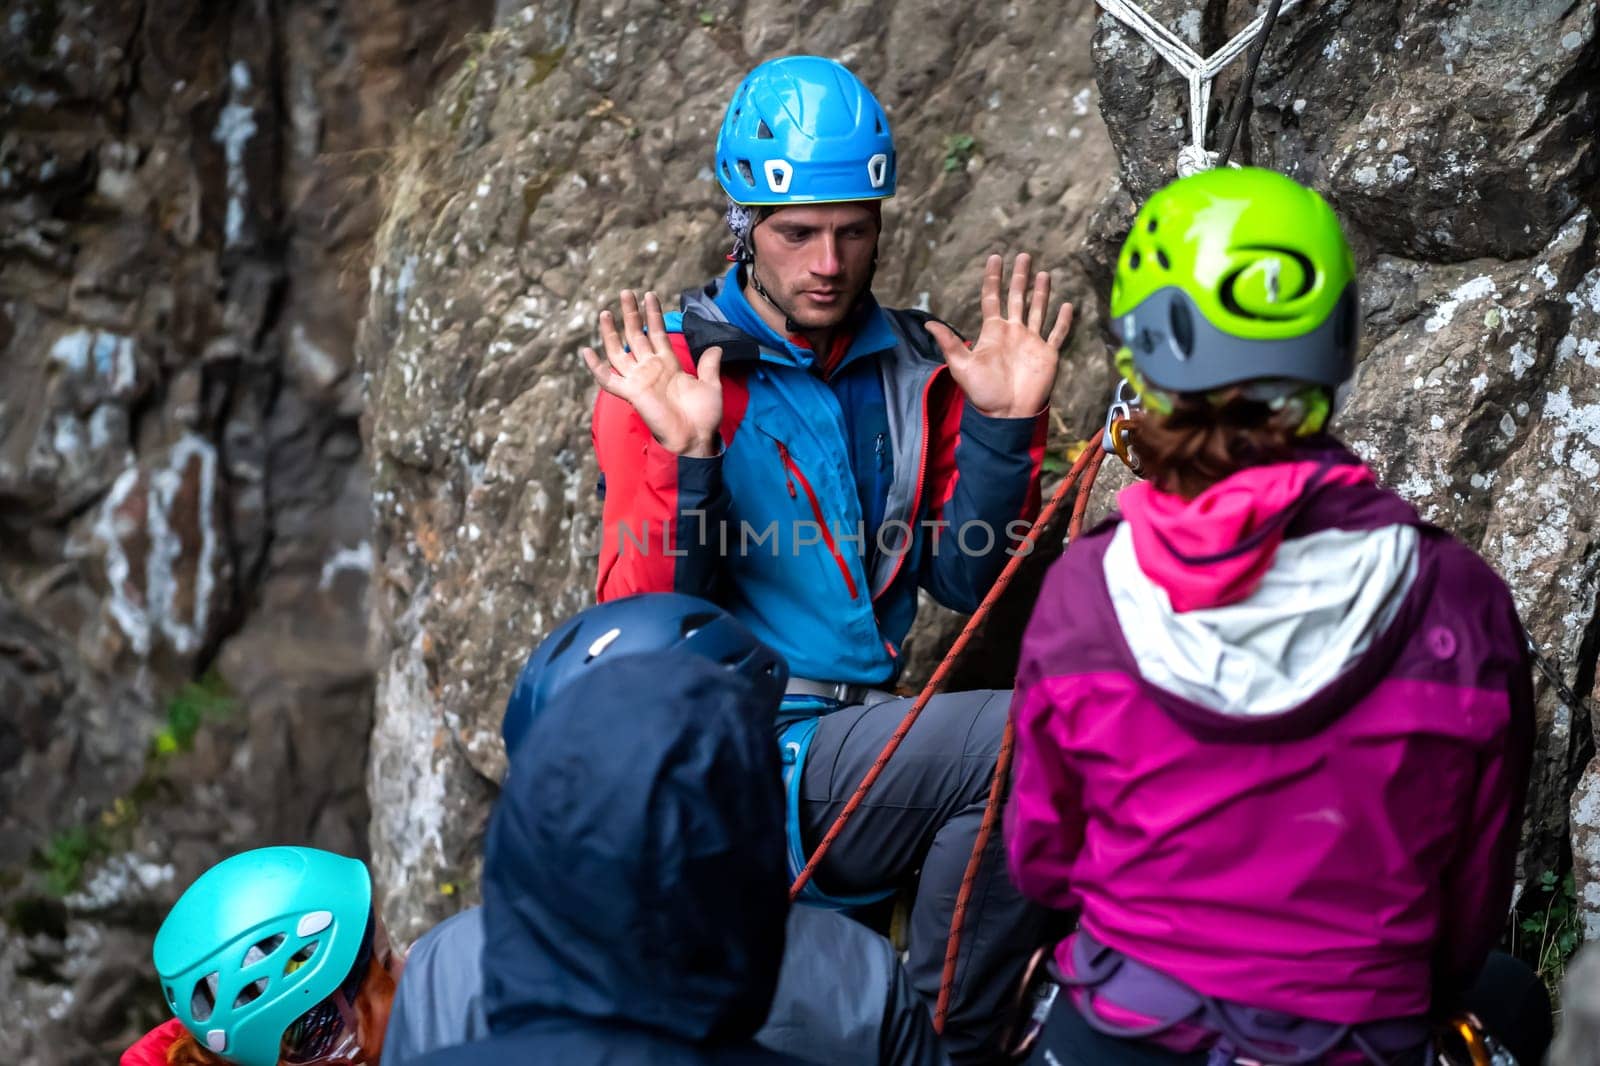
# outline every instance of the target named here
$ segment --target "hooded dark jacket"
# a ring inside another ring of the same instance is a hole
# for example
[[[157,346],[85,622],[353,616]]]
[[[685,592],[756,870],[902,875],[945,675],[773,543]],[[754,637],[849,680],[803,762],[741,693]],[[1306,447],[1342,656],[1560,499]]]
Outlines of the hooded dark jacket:
[[[604,1066],[794,1062],[751,1043],[771,1004],[784,947],[787,879],[779,766],[770,717],[756,713],[751,689],[735,674],[708,660],[668,654],[631,656],[572,684],[537,719],[517,750],[488,831],[484,873],[484,994],[491,1038],[430,1054],[414,1061],[439,1066],[522,1062]]]

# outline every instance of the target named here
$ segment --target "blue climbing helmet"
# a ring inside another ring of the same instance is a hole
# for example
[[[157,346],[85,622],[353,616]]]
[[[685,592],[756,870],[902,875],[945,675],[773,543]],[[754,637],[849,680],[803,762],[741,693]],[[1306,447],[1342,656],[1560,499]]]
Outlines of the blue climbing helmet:
[[[200,876],[180,897],[160,927],[153,944],[153,958],[167,1005],[201,1045],[238,1066],[277,1066],[282,1052],[286,1061],[316,1061],[343,1031],[335,993],[352,1002],[371,958],[374,929],[371,877],[364,863],[316,848],[283,846],[246,851],[222,861]]]
[[[878,200],[894,195],[896,184],[896,158],[887,115],[871,91],[842,64],[818,56],[790,56],[764,62],[748,74],[735,91],[717,138],[715,172],[729,199],[745,207]]]
[[[553,631],[534,649],[520,672],[505,711],[501,729],[507,752],[512,752],[533,721],[555,695],[595,665],[628,655],[648,652],[679,651],[708,659],[744,676],[775,713],[782,700],[790,674],[785,660],[728,612],[704,599],[677,593],[646,593],[604,602],[584,610]]]

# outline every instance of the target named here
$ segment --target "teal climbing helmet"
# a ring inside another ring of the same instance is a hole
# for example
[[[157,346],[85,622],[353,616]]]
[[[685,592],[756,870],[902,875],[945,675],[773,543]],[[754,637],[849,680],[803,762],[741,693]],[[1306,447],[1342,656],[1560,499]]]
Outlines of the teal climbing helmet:
[[[240,1066],[277,1066],[286,1031],[341,990],[360,981],[357,964],[370,957],[373,923],[371,876],[363,862],[313,848],[284,846],[247,851],[224,860],[203,874],[183,893],[162,924],[153,943],[153,959],[168,1006],[202,1046]]]
[[[843,65],[824,57],[800,55],[769,60],[753,69],[736,89],[717,135],[715,176],[731,200],[744,206],[772,206],[880,200],[893,196],[896,185],[895,151],[886,113],[871,91]]]

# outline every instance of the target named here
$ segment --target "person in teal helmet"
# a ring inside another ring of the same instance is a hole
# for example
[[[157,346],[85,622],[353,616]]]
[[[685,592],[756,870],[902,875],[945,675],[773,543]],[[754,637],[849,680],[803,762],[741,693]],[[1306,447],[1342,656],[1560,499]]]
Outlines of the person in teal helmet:
[[[602,348],[582,353],[599,386],[592,430],[605,497],[597,598],[672,591],[705,597],[727,610],[788,661],[791,675],[777,725],[788,791],[787,840],[792,874],[799,871],[905,714],[900,655],[923,591],[950,609],[971,613],[990,589],[1037,512],[1048,403],[1071,318],[1070,304],[1051,308],[1050,278],[1018,254],[1005,285],[1002,256],[989,256],[980,288],[982,328],[971,346],[930,313],[881,307],[872,294],[886,200],[897,191],[900,161],[884,107],[852,71],[824,56],[786,56],[760,64],[735,89],[717,139],[712,171],[725,194],[733,247],[727,273],[683,295],[679,312],[664,315],[656,296],[623,292],[621,330],[608,310],[599,317]],[[930,703],[800,898],[815,905],[855,909],[915,881],[906,972],[930,1009],[938,997],[954,900],[981,823],[1010,694],[989,691],[942,694]],[[1041,933],[1043,915],[1009,885],[997,843],[984,858],[967,916],[944,1035],[956,1066],[988,1061],[996,1054],[1005,1003]]]
[[[123,1066],[204,1066],[221,1062],[243,1066],[375,1066],[380,1061],[390,1005],[403,961],[392,951],[373,903],[372,879],[364,862],[310,847],[268,847],[240,853],[213,866],[185,891],[159,927],[152,953],[164,1000],[176,1017],[124,1053]]]

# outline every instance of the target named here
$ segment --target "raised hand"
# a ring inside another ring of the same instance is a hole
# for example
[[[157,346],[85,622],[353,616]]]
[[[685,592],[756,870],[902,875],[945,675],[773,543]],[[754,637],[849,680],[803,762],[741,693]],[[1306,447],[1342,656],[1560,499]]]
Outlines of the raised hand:
[[[989,417],[1025,417],[1039,414],[1047,406],[1059,364],[1059,351],[1071,329],[1073,305],[1062,303],[1048,336],[1042,335],[1052,287],[1049,274],[1041,271],[1033,279],[1031,300],[1026,300],[1031,256],[1021,252],[1014,262],[1007,305],[1002,309],[1000,287],[1003,262],[1001,255],[992,255],[987,259],[981,292],[982,325],[976,343],[969,349],[951,329],[934,321],[926,326],[940,347],[953,378],[975,409]]]
[[[623,336],[619,336],[611,311],[600,312],[599,327],[605,359],[588,346],[580,349],[584,361],[602,389],[629,402],[661,445],[680,456],[709,457],[716,454],[715,440],[722,416],[722,392],[720,380],[721,348],[712,346],[701,354],[695,373],[685,372],[667,336],[659,300],[653,292],[646,292],[643,319],[634,292],[625,289],[620,295],[623,317]]]

